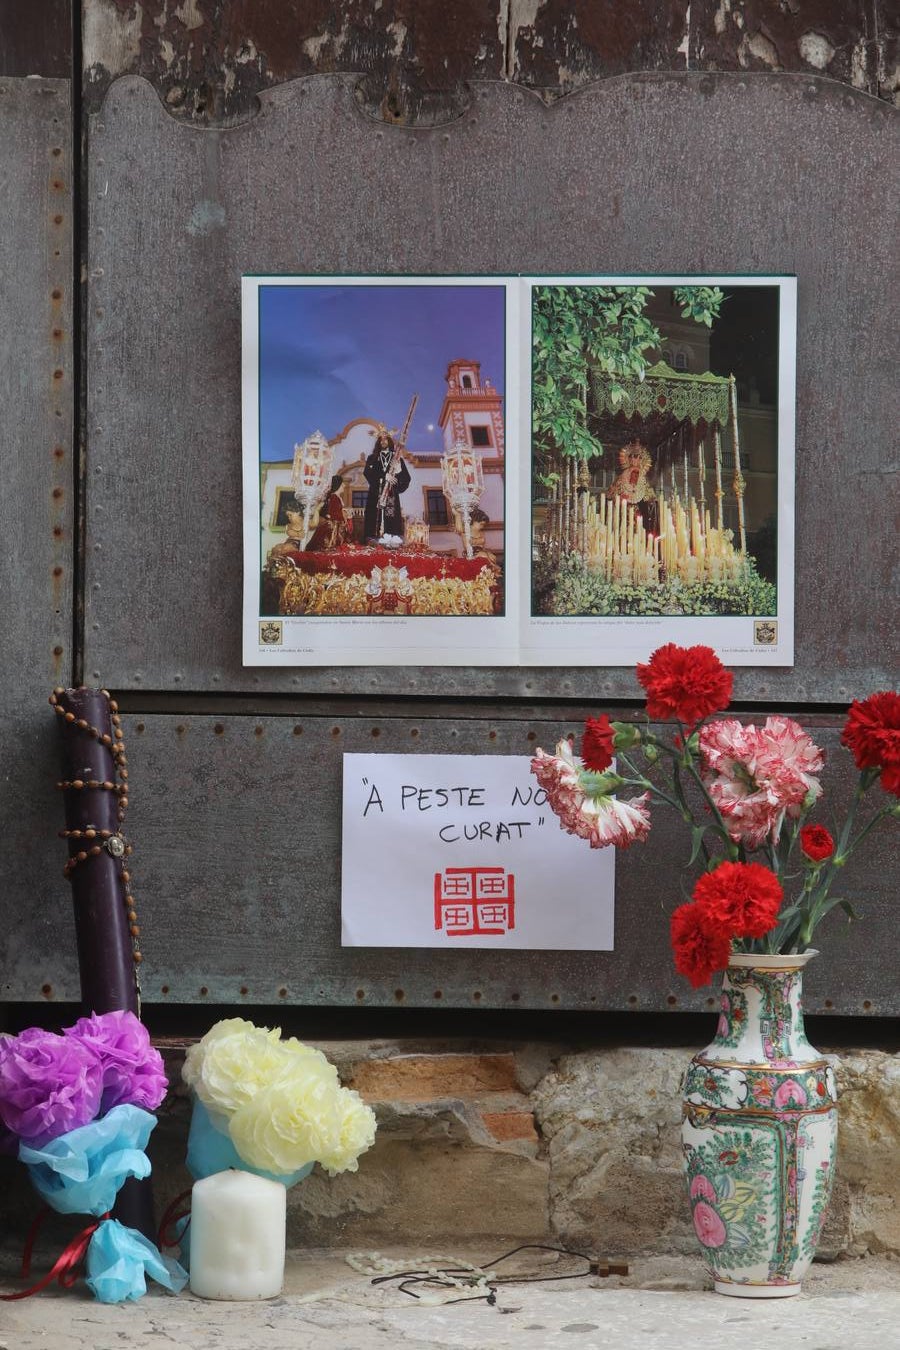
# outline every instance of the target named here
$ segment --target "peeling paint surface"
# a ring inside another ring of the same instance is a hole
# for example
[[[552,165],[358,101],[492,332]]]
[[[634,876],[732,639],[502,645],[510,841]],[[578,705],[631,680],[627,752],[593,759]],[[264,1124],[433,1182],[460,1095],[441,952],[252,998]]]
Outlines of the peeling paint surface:
[[[173,13],[183,24],[188,31],[203,27],[204,17],[197,0],[183,0],[182,4],[173,9]]]
[[[448,121],[469,103],[463,86],[478,79],[510,80],[540,91],[549,99],[595,81],[627,73],[692,69],[822,73],[889,101],[897,91],[897,17],[892,0],[817,0],[801,5],[758,0],[631,0],[459,0],[449,11],[443,0],[336,0],[100,0],[84,0],[85,83],[90,107],[97,107],[112,78],[137,73],[152,82],[172,116],[204,123],[239,121],[254,112],[260,91],[304,74],[336,72],[359,75],[358,101],[376,119],[426,126]]]
[[[884,58],[897,49],[898,9],[893,0],[815,0],[811,3],[776,3],[766,0],[695,0],[693,65],[706,69],[775,70],[822,73],[879,97],[890,99],[892,92],[883,76]]]
[[[138,3],[125,10],[113,0],[94,0],[84,9],[82,38],[85,69],[105,71],[128,67],[141,58],[142,14]],[[159,48],[161,61],[168,66],[174,56],[174,47],[167,37],[161,37]]]
[[[818,70],[825,71],[835,54],[835,49],[826,37],[816,32],[809,32],[802,35],[798,42],[798,48],[802,59],[809,65]]]
[[[762,31],[755,31],[751,33],[745,33],[738,47],[738,60],[743,69],[751,68],[755,62],[760,63],[773,71],[781,69],[778,50],[773,42]]]
[[[546,0],[529,26],[520,26],[515,38],[514,78],[529,86],[551,91],[559,85],[564,92],[591,81],[640,70],[685,69],[684,39],[687,26],[688,0],[672,0],[661,6],[653,0],[637,0],[625,6],[614,0],[576,0],[572,3]],[[567,75],[565,83],[558,76],[563,67]]]

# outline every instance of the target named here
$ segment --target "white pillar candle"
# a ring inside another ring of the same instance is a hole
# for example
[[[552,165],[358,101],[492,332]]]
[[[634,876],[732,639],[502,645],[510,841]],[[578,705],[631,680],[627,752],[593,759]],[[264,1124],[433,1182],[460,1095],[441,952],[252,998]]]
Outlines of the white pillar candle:
[[[256,1300],[276,1297],[282,1290],[284,1276],[286,1220],[286,1188],[282,1184],[238,1170],[228,1170],[198,1181],[193,1187],[190,1228],[190,1288],[193,1293],[203,1298],[225,1300]]]

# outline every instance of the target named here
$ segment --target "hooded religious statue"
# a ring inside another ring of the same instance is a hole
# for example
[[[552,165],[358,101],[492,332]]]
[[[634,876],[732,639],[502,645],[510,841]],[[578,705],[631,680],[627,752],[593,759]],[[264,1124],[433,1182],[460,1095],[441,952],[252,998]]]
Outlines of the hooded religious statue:
[[[374,448],[365,461],[363,472],[369,486],[364,517],[364,536],[367,543],[386,535],[403,536],[403,524],[400,496],[410,485],[410,473],[391,434],[384,425],[379,424]]]

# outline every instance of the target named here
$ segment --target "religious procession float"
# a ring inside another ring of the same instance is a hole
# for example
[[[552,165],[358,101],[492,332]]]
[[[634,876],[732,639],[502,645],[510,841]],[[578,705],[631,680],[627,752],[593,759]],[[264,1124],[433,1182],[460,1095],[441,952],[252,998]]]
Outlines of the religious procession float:
[[[483,459],[461,440],[448,447],[440,458],[441,485],[460,550],[439,551],[432,547],[428,520],[404,515],[401,498],[411,480],[403,455],[418,397],[414,395],[402,430],[393,432],[379,422],[373,429],[374,445],[362,469],[368,489],[364,508],[350,508],[344,499],[342,476],[334,474],[334,447],[319,430],[294,447],[292,486],[296,508],[287,511],[286,540],[269,551],[263,573],[263,605],[273,615],[309,615],[460,616],[497,614],[503,609],[501,565],[485,543],[485,513],[477,506],[484,492]]]
[[[609,377],[595,370],[591,382],[591,416],[604,434],[596,456],[575,458],[547,446],[536,448],[533,602],[538,612],[558,614],[774,614],[775,584],[762,575],[749,549],[735,379],[710,372],[691,374],[677,371],[661,360],[638,375]]]

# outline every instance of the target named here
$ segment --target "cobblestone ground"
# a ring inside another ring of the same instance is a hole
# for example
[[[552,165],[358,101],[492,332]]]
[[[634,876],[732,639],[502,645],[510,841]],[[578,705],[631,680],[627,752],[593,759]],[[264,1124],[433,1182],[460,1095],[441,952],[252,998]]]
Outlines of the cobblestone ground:
[[[746,1350],[785,1339],[804,1350],[895,1350],[900,1343],[900,1262],[869,1258],[815,1266],[800,1297],[784,1300],[742,1300],[713,1295],[699,1266],[684,1258],[636,1260],[627,1278],[584,1277],[568,1281],[507,1285],[499,1291],[495,1307],[482,1301],[430,1307],[352,1270],[342,1254],[316,1251],[290,1257],[283,1297],[257,1304],[210,1303],[190,1296],[152,1293],[135,1304],[108,1307],[97,1304],[84,1291],[48,1292],[22,1302],[0,1304],[0,1350],[166,1350],[332,1350],[582,1350],[684,1350],[702,1339],[720,1350]],[[487,1253],[454,1249],[453,1254],[476,1261]],[[418,1254],[404,1251],[390,1254],[415,1266]],[[544,1258],[541,1274],[553,1275],[554,1259]],[[13,1288],[15,1281],[5,1272],[0,1279],[4,1291]]]

